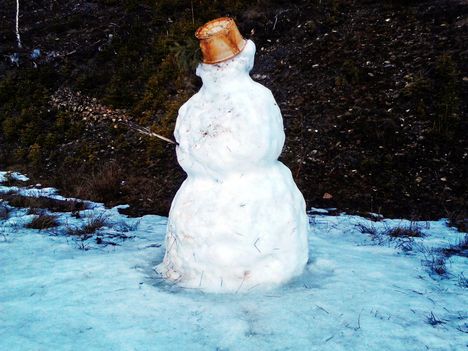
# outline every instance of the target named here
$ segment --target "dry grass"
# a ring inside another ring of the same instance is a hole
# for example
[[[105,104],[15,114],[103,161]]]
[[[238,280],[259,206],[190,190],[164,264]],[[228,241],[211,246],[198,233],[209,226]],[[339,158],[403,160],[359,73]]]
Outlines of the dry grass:
[[[132,223],[122,220],[114,224],[113,228],[119,232],[125,233],[128,232],[136,231],[141,220],[135,221]]]
[[[89,217],[86,222],[84,226],[80,227],[67,227],[67,234],[74,236],[90,236],[103,227],[108,223],[107,218],[103,215],[95,215]]]
[[[90,175],[88,179],[84,181],[77,187],[76,192],[80,198],[92,199],[94,201],[106,203],[112,202],[120,198],[122,193],[122,172],[116,164],[110,164],[99,171]]]
[[[10,210],[8,206],[5,203],[1,202],[0,203],[0,220],[4,220],[8,219],[10,214]]]
[[[25,225],[26,228],[32,229],[36,229],[41,230],[57,227],[59,224],[57,216],[46,214],[40,214],[35,216],[31,222]]]
[[[468,213],[465,211],[453,211],[448,213],[447,214],[448,220],[448,224],[449,226],[457,228],[459,231],[464,232],[468,232]]]
[[[364,234],[368,234],[375,238],[375,237],[380,236],[384,236],[388,237],[392,239],[403,238],[407,238],[422,237],[424,236],[422,232],[420,227],[416,224],[412,222],[409,226],[405,226],[401,225],[393,227],[387,227],[380,231],[371,223],[370,224],[362,223],[357,224],[356,226],[359,231]]]
[[[375,236],[378,234],[378,231],[374,225],[372,224],[366,225],[368,224],[362,223],[360,223],[356,225],[356,226],[359,231],[364,234],[368,234],[374,237]]]
[[[424,236],[419,226],[412,222],[409,226],[398,226],[391,228],[387,228],[384,233],[385,234],[392,238],[407,238],[422,237]]]
[[[441,249],[441,253],[445,255],[446,257],[457,256],[468,258],[468,234],[461,238],[457,244],[451,245],[447,248]]]
[[[463,273],[463,272],[459,275],[458,280],[458,284],[459,286],[464,288],[468,288],[468,278],[466,278]]]
[[[372,239],[375,242],[379,245],[386,245],[390,244],[396,248],[406,253],[412,252],[415,244],[414,238],[424,237],[420,227],[415,223],[411,221],[410,225],[400,225],[392,227],[385,225],[383,229],[379,229],[372,223],[360,223],[356,224],[356,227],[361,233],[369,235]]]
[[[53,212],[74,212],[78,211],[85,210],[87,207],[86,203],[76,200],[60,200],[42,196],[34,197],[36,196],[25,196],[14,193],[9,193],[5,194],[0,194],[0,198],[8,202],[11,206],[19,208],[29,208],[33,212],[38,209],[45,209],[49,210]]]
[[[426,258],[422,263],[427,269],[430,275],[434,276],[445,277],[447,276],[446,257],[445,257],[435,250],[432,250],[425,254]]]

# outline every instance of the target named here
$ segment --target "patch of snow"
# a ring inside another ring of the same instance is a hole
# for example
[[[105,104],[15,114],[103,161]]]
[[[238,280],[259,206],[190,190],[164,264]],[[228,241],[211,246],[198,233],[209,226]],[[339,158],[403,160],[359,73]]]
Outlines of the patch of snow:
[[[118,213],[117,208],[107,209],[97,204],[94,209],[80,212],[81,218],[75,218],[69,213],[58,214],[61,226],[45,232],[22,227],[33,217],[24,210],[12,210],[9,219],[0,221],[0,350],[232,350],[347,350],[463,350],[466,346],[468,293],[459,284],[458,276],[467,270],[467,258],[453,256],[447,262],[447,277],[432,277],[421,262],[426,258],[417,245],[423,245],[433,249],[456,243],[466,235],[448,227],[445,220],[412,223],[420,227],[425,236],[414,240],[415,250],[407,252],[397,249],[391,242],[378,246],[371,236],[360,233],[358,225],[374,226],[378,231],[393,226],[411,225],[410,221],[393,219],[374,222],[358,216],[317,214],[310,217],[311,227],[309,238],[311,252],[306,271],[285,286],[267,292],[253,288],[245,294],[207,294],[197,290],[184,289],[160,279],[152,268],[163,260],[167,218],[153,215],[132,219]],[[95,236],[84,241],[65,235],[66,225],[80,225],[93,215],[105,215],[109,223],[98,232],[105,238],[118,230],[117,222],[130,223],[129,239],[120,241],[115,245],[98,245]]]
[[[329,211],[327,209],[323,209],[319,208],[311,207],[309,211],[308,210],[308,214],[327,214]]]
[[[28,181],[29,179],[29,178],[22,174],[18,172],[12,172],[0,171],[0,183],[7,181],[9,179],[20,181]]]

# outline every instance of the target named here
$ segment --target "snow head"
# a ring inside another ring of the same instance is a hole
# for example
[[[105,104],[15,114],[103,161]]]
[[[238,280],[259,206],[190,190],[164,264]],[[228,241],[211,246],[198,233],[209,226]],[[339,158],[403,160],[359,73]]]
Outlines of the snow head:
[[[215,64],[200,63],[197,68],[196,73],[203,81],[203,89],[211,90],[212,89],[229,89],[231,85],[236,83],[240,80],[249,78],[249,73],[252,69],[254,64],[254,58],[256,50],[255,44],[251,40],[247,40],[245,47],[239,54],[228,60]]]

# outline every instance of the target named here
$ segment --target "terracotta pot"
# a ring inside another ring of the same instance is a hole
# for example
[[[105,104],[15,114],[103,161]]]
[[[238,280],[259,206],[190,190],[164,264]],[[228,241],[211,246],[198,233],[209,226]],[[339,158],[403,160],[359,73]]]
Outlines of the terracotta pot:
[[[195,36],[200,40],[200,46],[203,56],[203,62],[207,64],[215,64],[229,59],[240,53],[244,48],[246,44],[246,40],[241,35],[233,19],[228,17],[222,17],[208,22],[196,30]]]

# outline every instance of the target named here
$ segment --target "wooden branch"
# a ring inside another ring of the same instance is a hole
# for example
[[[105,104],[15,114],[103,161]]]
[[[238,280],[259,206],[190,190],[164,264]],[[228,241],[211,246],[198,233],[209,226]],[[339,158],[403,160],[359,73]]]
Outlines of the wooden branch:
[[[179,145],[177,142],[173,140],[151,131],[149,128],[141,126],[135,123],[128,121],[123,121],[124,124],[131,129],[141,134],[146,135],[151,137],[155,137],[174,145]]]

